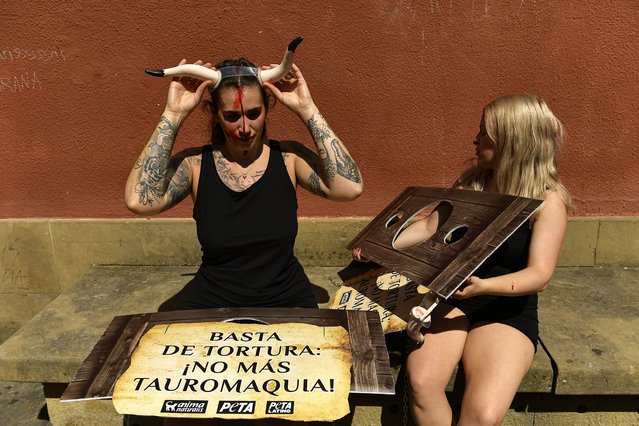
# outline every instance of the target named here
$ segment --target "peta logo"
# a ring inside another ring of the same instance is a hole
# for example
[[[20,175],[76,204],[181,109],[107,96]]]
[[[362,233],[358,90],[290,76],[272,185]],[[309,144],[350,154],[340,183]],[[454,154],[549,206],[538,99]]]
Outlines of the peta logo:
[[[161,412],[164,413],[206,413],[208,401],[202,400],[188,400],[184,401],[176,400],[165,400],[162,407]]]
[[[253,414],[255,410],[255,401],[219,401],[217,410],[217,414]]]
[[[294,414],[294,401],[267,401],[266,408],[266,414]]]

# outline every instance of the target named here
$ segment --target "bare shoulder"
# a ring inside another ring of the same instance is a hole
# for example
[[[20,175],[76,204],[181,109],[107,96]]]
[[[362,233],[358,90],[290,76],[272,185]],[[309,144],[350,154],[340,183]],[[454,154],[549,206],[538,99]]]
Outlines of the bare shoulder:
[[[560,208],[566,211],[566,206],[564,201],[558,191],[552,190],[548,190],[543,194],[542,198],[544,201],[544,206],[551,206],[554,208]]]
[[[537,215],[536,220],[543,219],[547,219],[563,221],[567,221],[567,206],[559,193],[554,190],[548,190],[542,195],[543,203]]]

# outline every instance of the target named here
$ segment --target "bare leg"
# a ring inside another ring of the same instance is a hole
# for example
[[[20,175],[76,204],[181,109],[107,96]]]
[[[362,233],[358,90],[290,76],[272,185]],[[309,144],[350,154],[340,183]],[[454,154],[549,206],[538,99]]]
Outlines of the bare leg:
[[[466,384],[458,426],[471,425],[499,425],[503,420],[522,380],[530,367],[534,354],[534,347],[531,341],[520,331],[507,325],[498,323],[475,325],[468,333],[462,359],[465,373]]]
[[[468,320],[464,314],[458,309],[442,303],[432,314],[432,325],[427,331],[423,344],[409,354],[407,361],[407,370],[411,396],[411,409],[415,423],[419,425],[437,425],[450,426],[452,422],[452,411],[445,394],[445,390],[452,374],[462,355],[469,325]]]

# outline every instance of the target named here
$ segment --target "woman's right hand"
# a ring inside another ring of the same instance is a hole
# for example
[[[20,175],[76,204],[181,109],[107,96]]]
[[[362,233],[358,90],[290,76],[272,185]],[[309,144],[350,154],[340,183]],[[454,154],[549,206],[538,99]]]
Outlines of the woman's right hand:
[[[186,118],[200,103],[205,90],[210,85],[211,81],[209,80],[204,81],[189,77],[174,77],[169,87],[165,111],[165,115],[171,115],[173,119],[182,120]],[[210,63],[204,64],[200,59],[195,64],[214,69]],[[182,65],[186,63],[186,59],[183,59],[178,65]]]

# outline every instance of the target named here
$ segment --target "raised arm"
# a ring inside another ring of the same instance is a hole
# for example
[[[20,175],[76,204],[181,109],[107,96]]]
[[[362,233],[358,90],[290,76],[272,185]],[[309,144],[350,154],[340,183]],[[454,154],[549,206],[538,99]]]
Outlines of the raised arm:
[[[293,65],[290,72],[276,84],[266,83],[264,84],[275,97],[297,115],[307,127],[317,149],[317,153],[301,148],[296,151],[295,170],[297,182],[303,187],[313,193],[335,201],[348,201],[353,200],[359,196],[363,189],[363,182],[360,170],[343,143],[328,124],[313,101],[304,79],[298,67]]]
[[[125,202],[128,209],[137,214],[148,215],[159,213],[170,208],[178,203],[190,194],[192,186],[192,167],[197,164],[198,159],[191,151],[185,151],[172,157],[171,154],[179,128],[193,110],[199,103],[209,81],[201,82],[195,79],[187,78],[175,78],[171,83],[165,109],[158,123],[147,144],[135,163],[128,177],[125,188]],[[184,64],[187,60],[182,60],[179,64]],[[201,64],[201,60],[195,63]]]

